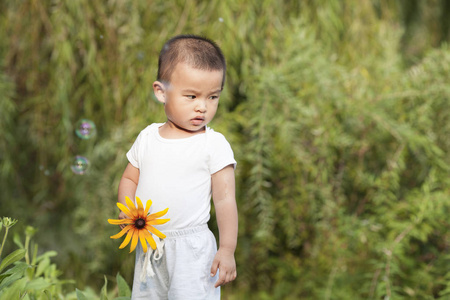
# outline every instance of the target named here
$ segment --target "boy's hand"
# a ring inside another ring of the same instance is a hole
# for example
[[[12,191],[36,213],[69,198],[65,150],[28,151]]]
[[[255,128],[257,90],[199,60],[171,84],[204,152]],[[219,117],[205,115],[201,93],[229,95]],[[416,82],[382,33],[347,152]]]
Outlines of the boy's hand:
[[[217,253],[212,264],[211,271],[211,275],[212,277],[216,275],[218,269],[220,269],[219,278],[215,285],[216,288],[224,285],[234,280],[237,276],[235,260],[234,256],[234,252],[230,251],[224,250],[220,248]]]
[[[125,219],[129,217],[124,213],[124,212],[120,211],[118,218],[119,219]],[[119,225],[121,229],[125,228],[126,226],[125,224],[121,224]]]

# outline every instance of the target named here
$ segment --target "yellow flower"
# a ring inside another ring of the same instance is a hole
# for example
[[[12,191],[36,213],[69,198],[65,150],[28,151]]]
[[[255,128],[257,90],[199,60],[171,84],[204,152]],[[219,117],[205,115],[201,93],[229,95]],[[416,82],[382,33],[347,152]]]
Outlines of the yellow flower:
[[[154,251],[156,248],[156,244],[150,232],[163,239],[166,237],[163,233],[153,227],[153,225],[158,225],[167,223],[170,219],[157,219],[167,213],[168,209],[152,214],[148,215],[149,209],[152,203],[151,200],[148,200],[145,210],[139,197],[136,197],[137,209],[134,204],[128,197],[125,197],[127,206],[117,202],[117,205],[121,211],[125,213],[129,218],[116,220],[117,219],[108,219],[108,223],[116,225],[126,224],[127,226],[122,229],[119,233],[110,237],[113,239],[117,239],[121,237],[127,232],[127,236],[119,247],[119,249],[125,248],[131,240],[130,254],[135,249],[139,240],[140,241],[144,252],[147,252],[147,241]]]

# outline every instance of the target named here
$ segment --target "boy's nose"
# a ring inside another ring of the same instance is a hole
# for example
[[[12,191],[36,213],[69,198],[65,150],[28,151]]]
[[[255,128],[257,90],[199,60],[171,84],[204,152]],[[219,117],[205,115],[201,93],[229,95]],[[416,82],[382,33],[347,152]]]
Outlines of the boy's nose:
[[[203,100],[199,100],[196,107],[196,110],[203,113],[204,112],[206,112],[206,101]]]

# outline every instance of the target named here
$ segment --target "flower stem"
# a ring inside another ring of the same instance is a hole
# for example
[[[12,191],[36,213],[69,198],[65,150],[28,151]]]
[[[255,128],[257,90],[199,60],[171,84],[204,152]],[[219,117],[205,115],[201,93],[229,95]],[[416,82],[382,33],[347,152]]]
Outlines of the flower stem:
[[[10,227],[5,227],[5,232],[1,246],[0,251],[0,258],[1,260],[1,256],[5,242],[8,234],[9,228]]]
[[[25,249],[26,251],[25,256],[25,260],[27,264],[30,264],[29,253],[29,244],[30,238],[28,235],[26,238],[25,245]]]

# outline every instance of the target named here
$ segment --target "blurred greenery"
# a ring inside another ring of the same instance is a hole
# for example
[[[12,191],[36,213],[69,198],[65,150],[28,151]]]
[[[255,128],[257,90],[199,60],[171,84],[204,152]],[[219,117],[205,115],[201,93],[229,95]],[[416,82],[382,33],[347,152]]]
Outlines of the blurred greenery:
[[[38,230],[31,226],[27,226],[25,230],[25,243],[23,243],[19,235],[16,233],[13,240],[18,248],[7,256],[2,259],[0,249],[0,299],[9,300],[50,300],[55,299],[76,300],[95,299],[106,300],[110,299],[117,300],[129,300],[131,295],[131,290],[123,277],[118,272],[115,279],[116,286],[113,290],[107,291],[108,281],[105,276],[104,284],[99,294],[89,287],[84,291],[77,289],[70,292],[64,291],[63,287],[73,283],[71,280],[62,280],[58,278],[62,273],[50,259],[58,254],[54,251],[48,251],[38,256],[38,244],[31,240]],[[1,244],[2,250],[7,240],[9,230],[19,220],[11,220],[11,218],[4,217],[0,219],[0,231],[4,226],[5,230],[4,237]]]
[[[218,113],[210,126],[225,135],[232,144],[237,162],[237,197],[240,221],[237,253],[238,279],[223,289],[224,299],[433,299],[450,297],[450,223],[447,218],[450,211],[450,85],[450,2],[445,0],[393,0],[298,1],[286,0],[171,1],[117,0],[100,1],[26,0],[0,0],[0,215],[21,220],[16,226],[23,229],[30,225],[39,229],[36,238],[42,252],[55,251],[59,253],[54,259],[65,278],[76,280],[69,289],[99,289],[118,272],[131,284],[134,256],[119,250],[117,242],[108,238],[118,230],[105,221],[117,215],[116,201],[118,181],[127,163],[125,154],[141,129],[150,123],[165,121],[163,109],[153,98],[151,87],[156,75],[158,51],[168,38],[181,33],[208,35],[220,45],[228,60],[227,81]],[[87,140],[79,139],[74,132],[77,121],[83,118],[92,120],[97,126],[97,136]],[[76,154],[89,158],[90,166],[85,175],[73,174],[70,167]],[[11,253],[15,248],[9,243],[2,252]],[[214,216],[210,225],[217,232]]]

